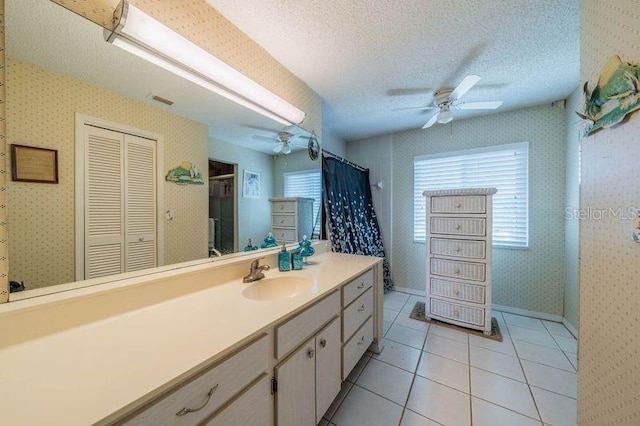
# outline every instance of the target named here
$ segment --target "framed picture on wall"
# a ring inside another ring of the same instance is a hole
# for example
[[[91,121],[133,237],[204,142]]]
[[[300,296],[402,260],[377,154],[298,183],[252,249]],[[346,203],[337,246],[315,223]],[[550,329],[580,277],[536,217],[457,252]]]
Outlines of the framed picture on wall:
[[[11,157],[12,179],[14,181],[45,183],[58,183],[58,173],[57,150],[11,144]]]
[[[261,174],[245,169],[243,179],[243,198],[260,198]]]

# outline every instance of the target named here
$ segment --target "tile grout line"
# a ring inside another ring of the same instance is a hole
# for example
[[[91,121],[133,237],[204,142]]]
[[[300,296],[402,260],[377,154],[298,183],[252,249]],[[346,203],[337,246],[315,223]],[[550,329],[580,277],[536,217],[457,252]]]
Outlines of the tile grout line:
[[[532,391],[531,386],[528,381],[528,379],[526,373],[522,364],[522,361],[513,341],[511,338],[512,344],[514,347],[514,351],[516,351],[518,362],[521,368],[523,375],[525,379],[528,390],[533,402],[539,417],[540,422],[544,424],[538,405],[538,403],[535,398]],[[505,324],[507,328],[509,327],[505,319]],[[509,329],[509,333],[511,333],[510,331]]]

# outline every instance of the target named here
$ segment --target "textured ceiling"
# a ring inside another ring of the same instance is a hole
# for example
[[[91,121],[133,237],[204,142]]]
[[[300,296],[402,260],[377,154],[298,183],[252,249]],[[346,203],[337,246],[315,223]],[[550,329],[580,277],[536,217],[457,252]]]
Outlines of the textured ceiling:
[[[579,0],[338,0],[316,1],[282,0],[206,0],[215,8],[319,94],[324,100],[324,123],[340,137],[349,140],[422,126],[430,115],[420,110],[393,110],[397,108],[428,105],[436,89],[456,86],[467,74],[477,74],[483,78],[465,97],[463,101],[501,100],[505,102],[497,112],[551,102],[566,98],[579,85]],[[492,112],[456,111],[456,119]]]

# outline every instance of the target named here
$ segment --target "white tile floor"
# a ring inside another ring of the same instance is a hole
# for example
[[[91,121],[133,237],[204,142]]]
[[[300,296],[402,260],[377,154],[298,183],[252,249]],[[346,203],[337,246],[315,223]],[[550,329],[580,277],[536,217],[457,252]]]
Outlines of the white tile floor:
[[[321,425],[350,426],[426,426],[435,425],[460,426],[544,425],[554,426],[575,425],[577,384],[576,372],[577,358],[577,341],[562,324],[494,311],[503,335],[503,343],[410,319],[409,314],[419,297],[393,291],[384,297],[384,314],[385,350],[379,355],[365,354],[343,385],[342,391],[325,415]]]

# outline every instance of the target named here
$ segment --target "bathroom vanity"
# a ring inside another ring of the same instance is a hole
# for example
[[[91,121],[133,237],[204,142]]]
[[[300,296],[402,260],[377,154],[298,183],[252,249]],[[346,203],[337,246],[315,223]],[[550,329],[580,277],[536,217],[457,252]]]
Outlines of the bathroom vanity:
[[[157,274],[16,302],[0,307],[0,363],[4,366],[0,379],[0,409],[11,424],[111,424],[144,425],[166,424],[251,425],[316,425],[340,390],[341,384],[366,350],[382,351],[382,279],[380,258],[330,253],[317,254],[304,270],[278,273],[274,251],[260,261],[272,266],[265,279],[248,284],[241,281],[258,254],[162,272]]]

